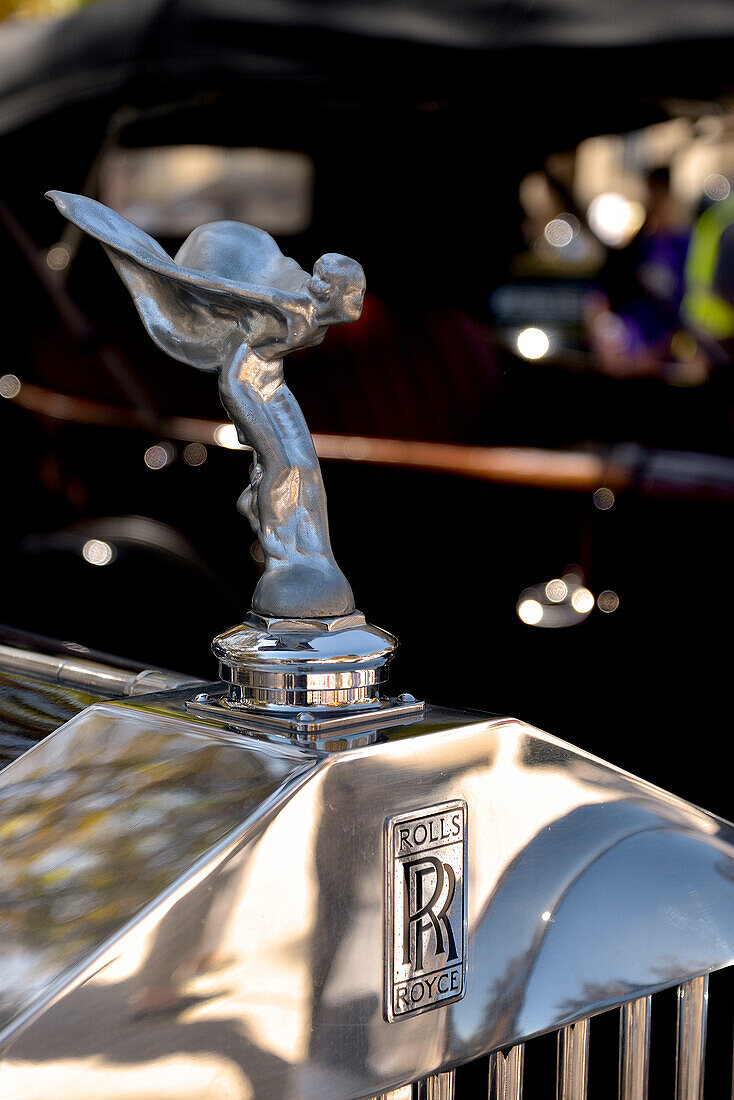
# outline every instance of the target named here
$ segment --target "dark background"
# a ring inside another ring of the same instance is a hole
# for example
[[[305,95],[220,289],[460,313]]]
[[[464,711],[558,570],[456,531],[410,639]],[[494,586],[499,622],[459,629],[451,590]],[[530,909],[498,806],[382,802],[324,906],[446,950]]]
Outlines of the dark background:
[[[14,401],[1,402],[3,511],[1,619],[10,625],[139,660],[213,678],[210,637],[243,618],[258,574],[249,531],[233,506],[247,478],[248,455],[211,446],[204,466],[188,467],[179,456],[162,470],[147,469],[142,457],[172,415],[222,419],[214,380],[167,359],[151,345],[118,278],[97,244],[83,240],[60,296],[43,258],[62,233],[57,212],[42,198],[45,189],[88,190],[104,142],[127,147],[192,143],[302,150],[315,165],[314,215],[309,229],[282,244],[306,268],[324,251],[342,251],[364,263],[370,295],[360,324],[329,335],[323,348],[291,357],[286,372],[313,431],[474,444],[590,449],[603,456],[632,453],[630,480],[607,513],[594,508],[592,493],[499,485],[443,473],[325,460],[334,550],[366,615],[401,639],[390,686],[436,702],[516,715],[724,815],[732,816],[728,777],[732,494],[724,483],[700,491],[654,485],[645,469],[658,448],[731,456],[731,384],[727,364],[696,390],[520,361],[493,338],[488,301],[522,242],[518,184],[523,175],[591,134],[630,131],[730,96],[733,21],[716,5],[620,5],[482,4],[444,5],[274,4],[267,13],[246,4],[128,4],[110,0],[49,25],[1,23],[0,164],[3,366],[24,383],[133,411],[134,426],[91,426],[30,411]],[[619,610],[558,631],[528,627],[515,612],[523,588],[558,575],[574,562],[594,593],[611,588],[620,596]],[[118,555],[108,568],[90,567],[78,551],[88,537],[109,537]],[[116,540],[112,519],[131,515],[161,523]]]

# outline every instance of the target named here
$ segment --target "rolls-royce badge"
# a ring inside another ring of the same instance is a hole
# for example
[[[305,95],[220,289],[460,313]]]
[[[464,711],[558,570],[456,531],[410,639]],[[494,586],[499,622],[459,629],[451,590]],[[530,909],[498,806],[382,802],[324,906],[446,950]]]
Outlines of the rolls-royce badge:
[[[385,831],[386,875],[386,966],[385,1017],[390,1021],[459,1000],[465,993],[466,931],[467,917],[465,863],[467,832],[467,809],[465,801],[457,800],[388,818]]]

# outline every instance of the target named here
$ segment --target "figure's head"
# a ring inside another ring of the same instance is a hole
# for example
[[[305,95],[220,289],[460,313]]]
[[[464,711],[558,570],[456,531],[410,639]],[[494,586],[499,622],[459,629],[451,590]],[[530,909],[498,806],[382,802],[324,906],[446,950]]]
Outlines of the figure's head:
[[[328,253],[318,259],[314,265],[313,276],[308,283],[308,289],[316,300],[322,304],[319,313],[321,319],[330,324],[350,322],[358,319],[361,314],[366,284],[363,269],[356,261],[340,254]]]

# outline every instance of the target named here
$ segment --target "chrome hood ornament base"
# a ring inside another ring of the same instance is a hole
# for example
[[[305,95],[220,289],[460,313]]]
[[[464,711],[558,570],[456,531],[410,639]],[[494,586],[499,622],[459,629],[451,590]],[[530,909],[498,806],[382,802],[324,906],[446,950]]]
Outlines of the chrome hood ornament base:
[[[219,662],[220,676],[227,686],[226,693],[198,695],[186,705],[191,712],[227,718],[234,725],[251,726],[253,718],[273,732],[310,739],[351,732],[357,728],[377,730],[419,717],[426,705],[407,693],[395,698],[384,697],[379,690],[387,677],[387,666],[397,647],[397,640],[386,631],[368,624],[360,611],[354,611],[351,615],[318,619],[274,619],[250,613],[244,623],[216,637],[211,647]],[[343,748],[361,746],[363,739],[343,743]]]
[[[306,620],[287,620],[267,618],[251,613],[242,624],[215,638],[212,649],[219,661],[220,675],[229,688],[227,702],[234,707],[252,707],[279,712],[286,710],[331,711],[335,708],[374,709],[380,705],[378,690],[397,645],[396,639],[386,631],[369,625],[360,612],[348,616]]]

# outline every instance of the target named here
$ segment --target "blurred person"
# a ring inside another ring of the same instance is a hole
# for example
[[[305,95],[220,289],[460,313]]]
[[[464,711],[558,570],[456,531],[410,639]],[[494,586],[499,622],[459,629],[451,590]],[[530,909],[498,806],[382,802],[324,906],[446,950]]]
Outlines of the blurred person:
[[[701,353],[706,357],[711,367],[730,364],[734,355],[734,196],[730,191],[726,197],[719,200],[703,197],[692,232],[685,267],[685,291],[682,303],[681,317],[689,332],[699,344]]]
[[[647,179],[647,196],[645,221],[633,240],[623,249],[610,254],[599,279],[599,287],[589,295],[586,305],[586,320],[591,347],[598,364],[605,373],[621,377],[652,377],[664,374],[671,357],[671,347],[680,328],[679,314],[684,291],[684,272],[689,241],[689,230],[678,203],[671,191],[669,169],[662,167],[649,172]]]

